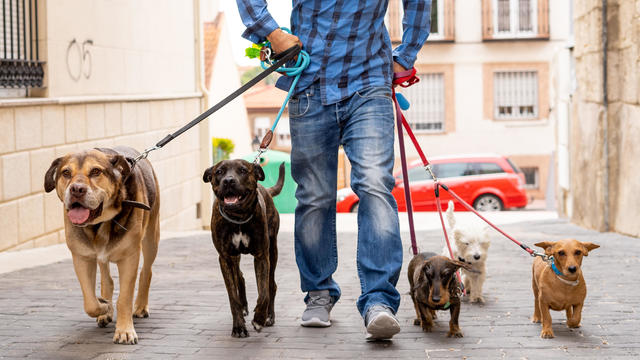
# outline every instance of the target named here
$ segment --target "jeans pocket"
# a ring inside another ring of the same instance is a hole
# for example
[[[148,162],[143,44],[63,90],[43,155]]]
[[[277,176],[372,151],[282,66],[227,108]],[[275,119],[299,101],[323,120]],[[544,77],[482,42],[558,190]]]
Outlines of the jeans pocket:
[[[308,112],[310,105],[309,94],[305,93],[300,94],[291,97],[288,104],[288,110],[290,118],[296,118],[304,116]]]
[[[387,86],[372,86],[356,91],[356,94],[361,98],[367,99],[372,98],[376,98],[378,97],[391,99],[392,97],[391,87]]]

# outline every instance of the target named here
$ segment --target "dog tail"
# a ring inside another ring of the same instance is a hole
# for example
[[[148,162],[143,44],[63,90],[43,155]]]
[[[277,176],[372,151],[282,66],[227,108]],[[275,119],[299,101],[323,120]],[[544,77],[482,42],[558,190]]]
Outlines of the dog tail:
[[[449,225],[449,228],[454,228],[455,226],[454,207],[454,203],[451,199],[448,203],[448,207],[446,211],[446,214]]]
[[[275,185],[267,189],[267,190],[272,197],[274,197],[278,195],[281,191],[283,187],[285,174],[285,166],[284,162],[281,164],[279,168],[279,174],[278,179]]]

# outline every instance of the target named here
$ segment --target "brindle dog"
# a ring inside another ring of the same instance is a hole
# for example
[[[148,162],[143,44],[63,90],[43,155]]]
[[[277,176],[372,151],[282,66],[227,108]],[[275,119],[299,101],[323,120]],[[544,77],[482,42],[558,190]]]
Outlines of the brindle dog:
[[[88,315],[97,319],[98,326],[105,327],[113,318],[112,298],[114,288],[109,269],[109,262],[115,262],[118,267],[120,290],[117,306],[117,321],[113,342],[123,344],[135,344],[139,341],[131,317],[149,317],[148,301],[149,289],[152,274],[151,267],[157,253],[159,238],[159,199],[157,179],[149,161],[143,159],[132,169],[129,160],[140,154],[131,148],[117,147],[113,149],[94,149],[67,155],[54,160],[45,175],[44,184],[46,192],[55,190],[63,205],[66,242],[72,254],[74,268],[82,290],[85,310]],[[135,309],[132,314],[134,291],[141,249],[144,257]],[[100,266],[101,284],[101,297],[97,298],[95,292],[96,266]]]
[[[244,278],[239,266],[241,253],[254,255],[254,264],[258,289],[258,298],[254,313],[252,325],[259,333],[264,326],[271,326],[275,323],[274,301],[277,289],[274,277],[278,254],[277,249],[277,236],[279,228],[279,215],[274,205],[272,198],[280,193],[284,180],[284,163],[280,165],[279,177],[275,185],[267,189],[257,182],[266,179],[261,166],[242,160],[223,160],[204,172],[203,181],[211,183],[215,198],[212,211],[211,228],[213,244],[218,252],[220,266],[228,294],[233,321],[232,337],[248,337],[244,317],[248,312]]]
[[[460,284],[456,277],[455,272],[460,268],[469,270],[471,266],[465,263],[432,253],[428,252],[415,255],[408,265],[408,275],[411,295],[414,305],[417,317],[414,321],[414,325],[421,325],[424,332],[430,332],[433,326],[433,321],[435,317],[435,310],[449,310],[451,315],[448,337],[464,337],[458,325],[458,319],[460,311],[460,305],[459,290]]]

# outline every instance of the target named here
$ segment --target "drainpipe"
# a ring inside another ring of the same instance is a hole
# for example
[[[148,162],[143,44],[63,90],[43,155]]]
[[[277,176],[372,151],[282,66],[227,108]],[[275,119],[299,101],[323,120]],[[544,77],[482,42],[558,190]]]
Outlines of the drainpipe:
[[[603,150],[604,173],[603,174],[604,207],[603,212],[604,220],[603,224],[605,233],[610,230],[609,217],[609,161],[608,157],[609,153],[608,148],[609,144],[608,133],[608,93],[607,89],[608,85],[607,64],[608,47],[607,24],[607,0],[602,0],[602,42],[603,50],[602,54],[603,90],[603,105],[604,109],[603,114],[603,135],[604,139]]]
[[[201,0],[193,0],[195,30],[194,28],[195,42],[195,59],[196,81],[199,92],[203,93],[200,109],[201,113],[208,109],[210,94],[206,86],[204,66],[204,38],[202,22],[200,14],[201,10]],[[211,158],[210,147],[211,141],[209,135],[209,118],[200,124],[200,134],[199,141],[202,147],[200,151],[200,169],[204,169],[209,167],[211,163]],[[211,215],[211,211],[212,203],[210,186],[201,182],[201,200],[198,213],[200,216],[202,228],[208,228]]]

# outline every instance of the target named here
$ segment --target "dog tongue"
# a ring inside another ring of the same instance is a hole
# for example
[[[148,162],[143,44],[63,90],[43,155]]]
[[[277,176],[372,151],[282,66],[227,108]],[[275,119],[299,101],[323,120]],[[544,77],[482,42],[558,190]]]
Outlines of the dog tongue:
[[[224,200],[225,204],[233,204],[237,203],[238,199],[238,197],[236,196],[228,196],[230,197],[225,197]]]
[[[77,208],[70,209],[67,214],[69,218],[70,221],[74,224],[81,224],[83,223],[89,218],[90,214],[90,210],[86,208],[80,207],[75,207]]]

